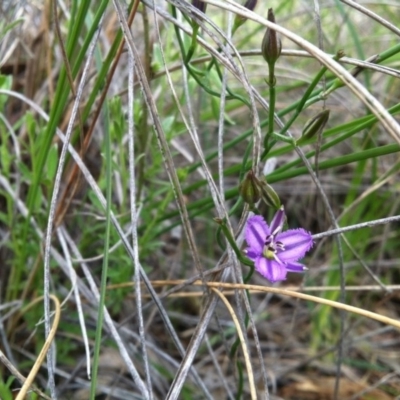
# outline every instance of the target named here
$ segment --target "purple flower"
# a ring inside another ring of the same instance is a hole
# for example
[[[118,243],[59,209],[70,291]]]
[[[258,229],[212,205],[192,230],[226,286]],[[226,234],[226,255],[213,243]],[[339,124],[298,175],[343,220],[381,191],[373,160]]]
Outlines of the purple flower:
[[[272,282],[280,281],[286,279],[287,272],[302,272],[308,268],[296,261],[303,258],[305,254],[313,245],[313,240],[310,233],[301,228],[297,229],[291,229],[281,233],[285,219],[285,214],[283,206],[276,213],[269,226],[261,216],[257,215],[250,217],[247,222],[245,234],[246,241],[249,247],[246,250],[247,257],[255,262],[255,268],[259,273]]]

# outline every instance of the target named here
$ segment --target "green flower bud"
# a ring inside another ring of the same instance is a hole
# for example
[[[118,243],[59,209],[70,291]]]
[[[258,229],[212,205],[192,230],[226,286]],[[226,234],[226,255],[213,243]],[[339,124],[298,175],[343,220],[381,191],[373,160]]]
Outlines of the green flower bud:
[[[251,169],[247,174],[245,178],[241,183],[239,188],[239,192],[244,201],[252,207],[260,200],[261,196],[260,182],[257,178]]]
[[[306,141],[310,139],[317,134],[323,130],[329,118],[330,111],[329,109],[325,109],[314,117],[307,121],[303,129],[302,136],[297,142],[297,144],[301,144]]]
[[[262,200],[269,206],[276,208],[274,209],[278,209],[281,207],[281,203],[278,195],[275,191],[265,180],[261,180],[260,182],[259,180],[260,185],[261,193]]]
[[[282,44],[275,30],[268,28],[267,29],[263,39],[261,47],[261,51],[264,58],[268,64],[275,64],[281,53],[282,48]],[[267,19],[271,22],[275,23],[275,18],[272,7],[268,11],[268,17]]]

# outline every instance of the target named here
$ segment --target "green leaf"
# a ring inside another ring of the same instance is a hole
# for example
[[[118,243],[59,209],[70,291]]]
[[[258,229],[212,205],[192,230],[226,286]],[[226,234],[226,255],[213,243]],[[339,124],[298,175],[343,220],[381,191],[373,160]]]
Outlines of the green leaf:
[[[46,178],[50,180],[52,182],[56,174],[58,163],[59,158],[58,153],[58,148],[57,144],[54,144],[50,147],[46,165]]]

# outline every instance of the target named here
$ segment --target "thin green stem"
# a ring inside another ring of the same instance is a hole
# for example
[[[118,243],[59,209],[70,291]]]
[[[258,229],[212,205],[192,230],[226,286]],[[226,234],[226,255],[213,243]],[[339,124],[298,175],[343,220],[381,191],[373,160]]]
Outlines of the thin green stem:
[[[320,81],[327,70],[327,69],[324,65],[315,77],[304,94],[302,98],[298,104],[295,111],[291,117],[280,131],[280,134],[283,135],[286,133],[293,123],[297,118],[301,112],[303,110],[304,106],[311,95],[313,90],[318,83]]]
[[[189,64],[195,52],[197,45],[197,37],[199,29],[199,25],[195,23],[191,26],[193,27],[191,42],[191,44],[185,57],[184,58],[184,63],[185,65]]]
[[[235,398],[235,400],[239,400],[242,399],[244,383],[243,370],[243,366],[241,361],[239,359],[236,363],[238,374],[238,383],[237,392]],[[233,352],[231,351],[231,357],[233,357],[237,350],[232,348]],[[237,343],[238,341],[237,348],[239,345],[240,341],[238,338]]]
[[[226,224],[226,220],[225,219],[221,219],[215,218],[215,221],[218,223],[222,230],[225,236],[232,248],[240,262],[247,266],[252,267],[254,267],[254,262],[250,260],[242,254],[242,253],[238,247],[235,240],[234,239]]]
[[[111,206],[112,184],[112,166],[111,145],[111,141],[109,129],[109,111],[106,103],[103,104],[103,109],[105,145],[106,178],[106,222],[104,240],[104,254],[101,278],[100,295],[98,310],[98,315],[96,327],[95,343],[93,359],[92,375],[90,397],[91,400],[95,400],[98,384],[97,379],[99,363],[99,359],[102,335],[104,316],[104,308],[106,292],[109,256],[110,233],[111,225]]]
[[[264,152],[268,148],[268,144],[274,130],[275,105],[276,99],[276,91],[275,86],[276,80],[274,71],[275,69],[275,62],[268,63],[269,69],[269,76],[267,82],[269,86],[269,101],[268,124],[268,128],[267,133],[264,139]]]
[[[248,101],[243,97],[235,93],[227,86],[226,89],[230,99],[235,99],[241,102],[246,105],[250,108],[251,106],[250,102]],[[221,83],[223,80],[223,75],[221,70],[219,64],[215,62],[215,68]]]

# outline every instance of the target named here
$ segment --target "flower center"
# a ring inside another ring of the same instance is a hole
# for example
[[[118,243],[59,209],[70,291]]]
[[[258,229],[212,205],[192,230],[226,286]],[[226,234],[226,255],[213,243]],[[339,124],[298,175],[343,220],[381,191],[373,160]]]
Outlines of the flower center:
[[[275,241],[275,239],[274,235],[268,235],[266,239],[264,244],[263,251],[263,256],[268,259],[271,260],[275,260],[278,253],[285,250],[285,247],[283,243],[279,241]]]

